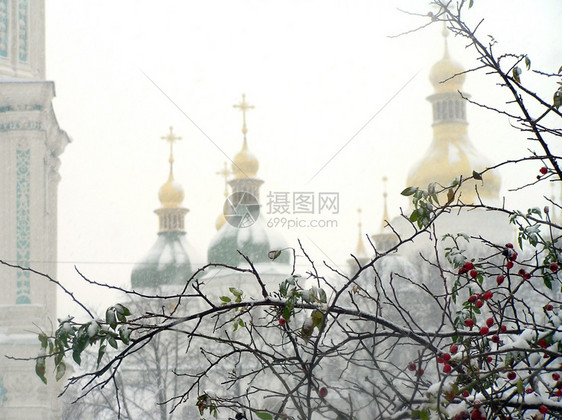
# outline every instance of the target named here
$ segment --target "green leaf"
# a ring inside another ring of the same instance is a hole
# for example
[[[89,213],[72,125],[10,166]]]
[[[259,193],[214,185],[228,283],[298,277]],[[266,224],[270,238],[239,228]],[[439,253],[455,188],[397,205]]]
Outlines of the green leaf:
[[[46,370],[46,366],[45,357],[40,357],[36,359],[35,371],[37,375],[42,381],[45,384],[47,384],[47,379],[45,375]]]
[[[314,327],[318,328],[319,330],[321,329],[323,325],[324,315],[322,312],[318,310],[314,310],[311,315],[313,326]]]
[[[106,345],[101,345],[99,348],[98,352],[97,361],[97,366],[98,368],[100,364],[103,356],[105,353]]]
[[[117,349],[118,347],[118,346],[117,342],[114,337],[110,335],[107,339],[108,342],[113,348]]]
[[[56,381],[59,381],[63,377],[66,372],[66,364],[63,362],[62,362],[58,364],[56,368]]]
[[[513,68],[512,72],[512,76],[514,80],[518,83],[521,83],[520,79],[520,75],[522,72],[522,70],[517,66]]]
[[[417,187],[408,187],[402,191],[401,194],[401,195],[408,196],[412,195],[417,192],[419,188]]]
[[[239,289],[232,287],[230,287],[229,290],[232,294],[238,298],[239,298],[243,295],[243,291],[242,291]]]
[[[114,307],[111,307],[106,310],[106,321],[112,329],[115,329],[117,325],[117,321]]]
[[[48,338],[45,333],[40,333],[38,336],[38,338],[41,343],[41,347],[46,349],[47,348]]]
[[[271,260],[275,260],[276,259],[280,256],[282,251],[280,250],[273,250],[268,252],[268,256]]]
[[[482,180],[482,178],[481,174],[476,171],[474,171],[473,170],[472,175],[475,180]]]
[[[264,420],[272,420],[273,418],[272,414],[265,412],[256,412],[256,416],[261,419]]]
[[[557,109],[562,105],[562,87],[561,87],[554,93],[553,100],[554,107]]]
[[[454,191],[452,188],[450,188],[447,193],[447,205],[453,202],[455,196]]]
[[[549,275],[544,275],[543,277],[543,281],[546,287],[550,290],[552,290],[552,285],[551,276]]]
[[[220,299],[222,302],[227,303],[231,302],[231,299],[229,297],[225,296],[221,296]]]
[[[473,1],[475,0],[470,0],[469,2],[469,6],[467,7],[472,8],[473,6]]]
[[[76,348],[74,348],[73,351],[73,359],[79,366],[81,363],[81,351],[77,351],[79,350]]]
[[[121,314],[125,316],[130,316],[131,314],[129,309],[123,305],[119,303],[115,305],[115,308],[118,314]]]
[[[419,213],[417,209],[413,211],[409,218],[411,222],[413,222],[417,221],[419,217]]]
[[[527,70],[529,70],[531,66],[531,62],[528,56],[525,56],[525,63]]]
[[[130,337],[131,331],[127,326],[121,326],[119,330],[119,336],[122,342],[127,345],[130,341]]]
[[[516,387],[518,394],[523,395],[524,393],[524,389],[523,384],[521,378],[519,378],[517,382]]]

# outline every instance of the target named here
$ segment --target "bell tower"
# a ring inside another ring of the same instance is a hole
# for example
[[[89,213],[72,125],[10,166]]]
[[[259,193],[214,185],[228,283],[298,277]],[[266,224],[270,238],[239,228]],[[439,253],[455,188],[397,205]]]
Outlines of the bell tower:
[[[57,398],[58,390],[55,378],[50,378],[48,385],[43,385],[34,372],[34,363],[8,360],[3,356],[30,357],[38,356],[39,344],[36,333],[41,329],[50,333],[56,324],[56,287],[46,279],[29,271],[14,268],[9,265],[32,269],[56,278],[57,246],[57,191],[60,178],[58,170],[60,164],[59,157],[70,140],[67,134],[59,128],[52,104],[55,93],[53,82],[45,80],[45,0],[0,0],[0,232],[0,259],[7,264],[0,264],[0,282],[2,289],[0,296],[0,418],[8,420],[28,418],[61,419],[60,408]]]

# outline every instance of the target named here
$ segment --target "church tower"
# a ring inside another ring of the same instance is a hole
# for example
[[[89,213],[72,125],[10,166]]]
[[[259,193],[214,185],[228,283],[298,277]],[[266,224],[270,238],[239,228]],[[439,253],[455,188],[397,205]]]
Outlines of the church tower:
[[[0,0],[0,232],[0,259],[6,263],[0,266],[0,281],[2,285],[0,300],[0,419],[60,419],[60,407],[57,399],[58,385],[51,376],[46,387],[34,373],[33,362],[9,361],[3,356],[36,357],[39,349],[37,334],[40,328],[49,334],[56,324],[56,286],[45,278],[24,269],[29,268],[56,278],[57,245],[57,189],[60,178],[58,170],[60,164],[59,157],[70,140],[67,134],[59,128],[52,105],[55,94],[53,82],[45,80],[45,11],[44,0]],[[8,265],[24,267],[19,269]]]
[[[169,161],[170,167],[168,180],[161,187],[158,195],[162,207],[154,211],[159,216],[159,228],[157,240],[142,260],[134,266],[131,276],[131,285],[133,289],[160,288],[172,285],[185,285],[195,271],[199,268],[198,264],[203,265],[201,260],[197,259],[195,251],[187,241],[184,220],[189,209],[182,207],[184,192],[182,186],[174,179],[173,170],[174,159],[173,154],[173,144],[182,138],[175,135],[171,126],[168,135],[161,138],[170,144],[170,152]]]
[[[469,95],[463,92],[463,86],[465,79],[464,68],[450,58],[447,41],[449,33],[447,29],[443,27],[444,47],[444,55],[442,59],[434,64],[430,72],[430,80],[435,89],[433,94],[426,99],[432,104],[433,116],[433,140],[424,157],[410,171],[407,182],[407,186],[416,186],[425,190],[432,181],[444,187],[448,186],[455,178],[472,176],[473,171],[479,172],[490,166],[490,162],[474,147],[468,136],[468,123],[466,113],[466,99]],[[494,172],[489,172],[483,175],[483,182],[472,180],[465,182],[460,190],[461,200],[465,203],[473,203],[478,201],[475,184],[482,199],[499,201],[500,178]]]
[[[274,231],[266,226],[260,212],[260,188],[264,181],[257,177],[259,162],[255,155],[249,150],[247,136],[246,113],[254,107],[246,102],[245,94],[240,103],[233,106],[242,112],[242,127],[243,141],[241,150],[235,155],[232,161],[232,179],[227,182],[231,188],[232,194],[227,198],[223,211],[227,224],[219,220],[216,225],[218,231],[208,248],[208,263],[218,263],[236,267],[242,265],[247,265],[239,251],[246,256],[255,264],[264,264],[268,269],[289,263],[290,257],[289,252],[283,252],[273,263],[268,255],[269,251],[282,249],[287,247],[285,241]],[[220,173],[226,176],[230,173],[225,171]]]

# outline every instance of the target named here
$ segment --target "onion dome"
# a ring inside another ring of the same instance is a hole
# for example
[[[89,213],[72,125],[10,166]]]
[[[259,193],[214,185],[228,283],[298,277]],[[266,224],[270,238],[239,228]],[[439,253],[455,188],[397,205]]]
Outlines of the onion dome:
[[[182,203],[184,198],[184,194],[183,187],[179,183],[174,180],[172,170],[170,170],[169,178],[167,182],[160,187],[158,196],[161,203],[164,208],[175,208],[179,207]]]
[[[433,113],[433,141],[424,156],[411,170],[408,177],[407,185],[427,189],[429,184],[433,182],[445,187],[461,176],[465,178],[472,176],[473,171],[480,172],[491,166],[490,161],[483,156],[474,146],[469,139],[467,129],[468,123],[466,117],[466,100],[459,94],[465,79],[462,67],[450,59],[446,39],[447,34],[446,29],[443,33],[445,40],[445,53],[443,58],[432,67],[430,78],[435,88],[435,93],[427,98],[432,105]],[[483,181],[472,180],[464,183],[460,191],[462,201],[466,203],[473,203],[478,201],[478,194],[482,199],[499,200],[499,194],[501,179],[494,171],[490,171],[483,175]],[[469,95],[462,93],[465,98]]]
[[[236,154],[233,160],[232,169],[234,176],[237,178],[255,177],[259,168],[259,163],[255,155],[248,150],[247,141],[245,137],[244,138],[243,145],[241,150]]]
[[[443,58],[432,66],[430,73],[429,78],[437,93],[440,92],[455,92],[462,89],[465,79],[464,68],[459,64],[451,59],[449,55],[447,39],[449,32],[444,26],[442,33],[444,40],[444,54]]]
[[[289,264],[291,256],[290,252],[282,252],[278,258],[273,261],[269,258],[269,252],[273,250],[279,250],[287,248],[287,242],[274,231],[266,226],[261,216],[251,226],[245,227],[236,227],[228,223],[223,226],[210,243],[207,256],[209,263],[213,263],[224,264],[236,267],[248,265],[240,253],[246,256],[254,264]]]
[[[263,181],[255,177],[259,166],[258,162],[254,155],[249,152],[246,137],[247,132],[246,121],[246,112],[254,107],[246,102],[244,94],[241,103],[233,106],[242,111],[243,121],[242,131],[243,135],[243,145],[241,151],[233,158],[232,172],[227,171],[226,167],[220,174],[226,178],[232,174],[234,178],[226,183],[230,185],[232,194],[226,198],[222,216],[217,219],[216,227],[218,231],[209,246],[207,255],[209,263],[215,263],[233,266],[247,266],[246,262],[240,253],[244,254],[254,264],[267,264],[271,267],[289,263],[291,256],[289,252],[282,252],[280,256],[272,261],[268,255],[270,251],[283,249],[287,247],[287,243],[272,229],[267,227],[260,215],[259,194],[259,189]],[[224,219],[229,223],[224,223]]]
[[[135,264],[131,274],[131,285],[133,289],[144,288],[153,288],[171,285],[185,285],[197,268],[195,264],[201,263],[201,260],[186,239],[186,233],[184,229],[184,219],[188,209],[181,207],[184,197],[183,187],[173,179],[173,143],[181,138],[174,136],[171,126],[170,133],[162,138],[170,143],[170,171],[168,180],[160,189],[158,194],[162,207],[154,211],[159,217],[159,229],[158,236],[154,244],[142,260]]]

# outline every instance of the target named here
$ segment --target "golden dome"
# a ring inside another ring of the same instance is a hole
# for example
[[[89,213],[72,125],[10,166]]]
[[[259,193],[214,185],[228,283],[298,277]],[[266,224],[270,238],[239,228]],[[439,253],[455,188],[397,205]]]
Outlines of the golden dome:
[[[259,163],[257,159],[248,149],[247,142],[245,137],[242,148],[235,156],[233,160],[232,169],[234,176],[239,179],[249,177],[253,177],[256,175],[259,168]]]
[[[174,208],[178,207],[182,204],[184,197],[184,192],[182,187],[179,183],[174,180],[173,176],[172,171],[170,171],[169,180],[164,184],[163,184],[159,190],[159,199],[161,203],[163,208]]]
[[[442,34],[445,41],[444,57],[432,66],[429,78],[435,89],[436,93],[449,92],[455,92],[462,89],[465,79],[464,69],[461,65],[450,59],[447,42],[448,30],[444,27]],[[453,75],[458,75],[451,79],[450,79]]]
[[[479,172],[490,166],[490,162],[475,149],[466,136],[458,132],[464,127],[448,125],[450,126],[434,126],[435,137],[426,154],[418,164],[410,171],[407,181],[407,186],[417,186],[425,190],[432,181],[443,186],[448,186],[453,180],[461,175],[466,178],[472,175],[473,170]],[[491,171],[483,175],[483,181],[472,180],[463,184],[460,192],[462,201],[466,203],[474,203],[479,201],[474,187],[477,186],[480,197],[488,199],[498,199],[501,181],[497,172]],[[440,199],[442,205],[447,198]]]

